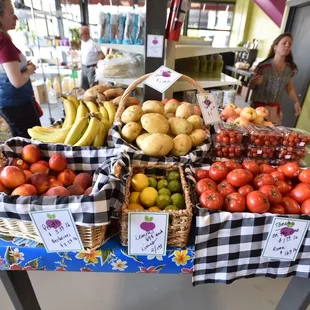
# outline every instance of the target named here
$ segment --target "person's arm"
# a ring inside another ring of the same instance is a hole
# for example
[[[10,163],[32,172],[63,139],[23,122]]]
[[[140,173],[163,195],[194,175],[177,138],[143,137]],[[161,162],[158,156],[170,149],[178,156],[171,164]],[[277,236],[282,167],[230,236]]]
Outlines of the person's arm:
[[[249,88],[251,89],[255,89],[257,86],[262,84],[264,80],[264,77],[261,75],[257,75],[259,74],[255,75],[250,81],[249,84]]]
[[[99,60],[103,60],[105,57],[104,53],[102,51],[98,51],[98,56]]]
[[[301,111],[301,107],[293,84],[293,79],[291,78],[288,83],[286,89],[287,93],[294,103],[295,107],[295,115],[297,116],[299,115]]]
[[[20,88],[21,87],[27,83],[30,77],[35,71],[35,66],[31,63],[27,65],[27,67],[26,71],[22,72],[20,72],[20,66],[18,61],[14,61],[10,62],[7,62],[2,64],[5,71],[11,84],[16,88]]]

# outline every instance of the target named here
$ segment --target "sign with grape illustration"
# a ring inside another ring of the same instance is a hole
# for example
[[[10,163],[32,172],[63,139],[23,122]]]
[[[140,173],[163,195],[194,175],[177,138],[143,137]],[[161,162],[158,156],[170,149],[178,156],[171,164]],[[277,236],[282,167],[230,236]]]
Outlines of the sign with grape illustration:
[[[171,69],[164,66],[162,66],[158,69],[147,78],[144,82],[144,84],[149,86],[157,91],[162,93],[164,92],[181,77],[181,74]]]
[[[159,255],[163,256],[166,255],[167,239],[169,213],[143,212],[130,212],[128,219],[128,251],[130,255]]]
[[[288,218],[275,217],[273,220],[271,229],[269,233],[262,253],[262,257],[272,259],[294,261],[296,258],[300,248],[303,242],[309,226],[309,221],[303,220]]]
[[[84,249],[70,210],[68,209],[57,209],[59,210],[48,211],[44,211],[30,212],[30,215],[42,239],[47,252],[59,252],[76,251],[80,251]]]
[[[210,124],[214,123],[219,122],[221,121],[220,116],[218,111],[218,107],[216,103],[212,94],[208,93],[209,94],[197,94],[197,98],[201,111],[205,124]]]
[[[163,52],[163,48],[164,36],[162,35],[156,35],[148,34],[147,37],[147,57],[156,58],[162,58]]]

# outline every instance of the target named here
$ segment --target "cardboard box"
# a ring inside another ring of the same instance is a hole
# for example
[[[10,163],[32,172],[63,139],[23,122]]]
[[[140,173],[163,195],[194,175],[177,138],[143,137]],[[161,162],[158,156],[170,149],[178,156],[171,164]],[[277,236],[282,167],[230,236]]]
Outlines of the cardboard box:
[[[46,92],[45,85],[41,82],[35,82],[33,83],[32,84],[34,93],[36,101],[40,104],[45,103],[48,101],[47,93]]]

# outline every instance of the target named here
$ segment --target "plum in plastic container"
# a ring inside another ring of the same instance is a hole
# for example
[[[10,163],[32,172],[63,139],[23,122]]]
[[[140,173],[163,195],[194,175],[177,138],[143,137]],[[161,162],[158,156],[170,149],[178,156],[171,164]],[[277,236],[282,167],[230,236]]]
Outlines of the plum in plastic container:
[[[295,128],[289,128],[281,126],[277,127],[277,129],[281,131],[283,135],[283,146],[289,147],[300,148],[304,148],[305,146],[310,144],[310,133],[304,130]]]
[[[283,142],[283,135],[281,131],[273,127],[269,127],[257,125],[250,124],[245,126],[247,128],[249,137],[249,144],[257,146],[271,146],[275,147],[277,146],[281,146]]]
[[[238,126],[237,125],[223,122],[218,123],[214,124],[214,130],[213,139],[215,143],[219,143],[222,145],[229,145],[243,143],[245,138],[247,135],[247,130],[242,127]]]

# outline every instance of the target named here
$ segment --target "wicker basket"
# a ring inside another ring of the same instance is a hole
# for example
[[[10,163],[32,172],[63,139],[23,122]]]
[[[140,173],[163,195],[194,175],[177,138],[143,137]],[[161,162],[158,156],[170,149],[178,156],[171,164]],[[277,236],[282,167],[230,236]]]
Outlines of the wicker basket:
[[[120,223],[120,237],[122,245],[128,245],[128,213],[132,211],[128,209],[130,192],[131,182],[133,175],[140,173],[144,173],[149,176],[153,176],[157,180],[164,178],[166,176],[159,173],[159,170],[164,171],[179,171],[181,180],[182,187],[186,205],[185,209],[179,210],[157,211],[160,212],[168,212],[169,214],[168,240],[167,242],[168,246],[177,247],[184,247],[187,245],[191,228],[192,218],[193,215],[192,210],[192,204],[191,204],[189,188],[186,182],[183,167],[183,165],[170,164],[162,165],[151,164],[147,165],[132,165],[130,173],[126,183],[125,197],[121,212]],[[148,210],[144,210],[143,212],[148,212]],[[141,211],[133,211],[137,213]]]

